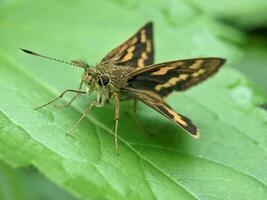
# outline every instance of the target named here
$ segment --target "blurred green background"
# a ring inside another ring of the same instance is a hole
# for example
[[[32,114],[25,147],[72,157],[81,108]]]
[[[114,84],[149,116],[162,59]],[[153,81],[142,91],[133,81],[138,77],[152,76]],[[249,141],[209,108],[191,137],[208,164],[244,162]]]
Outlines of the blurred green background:
[[[3,200],[27,200],[31,199],[42,200],[56,200],[60,199],[71,200],[75,199],[74,197],[60,189],[54,184],[49,181],[39,173],[33,168],[27,167],[29,168],[21,169],[17,170],[13,169],[2,162],[0,162],[0,198]]]
[[[142,1],[126,0],[98,0],[78,1],[62,0],[57,1],[9,0],[0,0],[0,96],[0,159],[0,200],[9,200],[106,199],[267,199],[267,153],[267,114],[260,106],[266,104],[267,86],[267,0],[248,1],[244,0],[231,1],[191,0],[146,0]],[[99,62],[103,56],[130,36],[147,21],[153,21],[156,57],[156,62],[195,57],[214,56],[227,58],[227,64],[215,78],[185,94],[171,96],[168,101],[176,110],[190,117],[199,126],[202,134],[200,141],[194,141],[154,112],[141,105],[138,112],[146,128],[156,134],[155,139],[140,133],[128,111],[132,108],[130,103],[123,103],[120,129],[122,157],[117,158],[114,152],[112,129],[113,107],[109,106],[93,113],[86,123],[82,124],[75,139],[66,138],[64,133],[79,117],[88,100],[83,98],[70,109],[58,111],[52,108],[36,113],[32,108],[45,102],[64,89],[78,87],[81,71],[61,64],[46,62],[21,53],[18,48],[32,49],[49,56],[60,58],[65,60],[86,59],[90,65]]]

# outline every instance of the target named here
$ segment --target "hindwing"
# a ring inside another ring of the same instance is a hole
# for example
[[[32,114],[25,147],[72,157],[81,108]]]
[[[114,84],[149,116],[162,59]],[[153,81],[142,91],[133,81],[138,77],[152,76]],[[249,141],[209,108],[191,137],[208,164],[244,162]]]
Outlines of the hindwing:
[[[192,137],[197,138],[199,137],[199,133],[197,128],[196,127],[191,121],[191,120],[184,116],[174,111],[163,99],[163,98],[155,93],[145,90],[137,90],[130,88],[125,88],[125,90],[129,93],[135,98],[142,101],[144,103],[150,107],[157,111],[177,125],[181,127],[189,133]]]

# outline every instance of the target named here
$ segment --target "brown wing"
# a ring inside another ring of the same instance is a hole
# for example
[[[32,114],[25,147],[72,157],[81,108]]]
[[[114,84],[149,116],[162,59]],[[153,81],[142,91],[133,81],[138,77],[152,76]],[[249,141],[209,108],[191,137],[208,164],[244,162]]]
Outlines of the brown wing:
[[[131,95],[140,100],[144,103],[160,113],[167,118],[179,126],[186,130],[189,134],[195,138],[199,138],[199,133],[195,125],[186,117],[182,115],[177,113],[168,105],[166,103],[160,96],[152,92],[145,90],[137,90],[130,88],[125,88],[126,92],[130,93]]]
[[[197,84],[206,79],[218,71],[218,70],[226,60],[219,58],[197,58],[193,59],[181,60],[164,63],[148,66],[144,68],[139,69],[137,68],[133,73],[128,76],[132,77],[128,79],[128,87],[138,90],[147,90],[157,94],[162,97],[166,96],[174,90],[179,91],[188,89],[192,86]]]
[[[134,35],[125,42],[113,50],[103,58],[101,62],[111,62],[117,65],[129,65],[135,67],[142,67],[153,64],[154,60],[153,34],[153,26],[152,22],[150,22],[145,25]]]

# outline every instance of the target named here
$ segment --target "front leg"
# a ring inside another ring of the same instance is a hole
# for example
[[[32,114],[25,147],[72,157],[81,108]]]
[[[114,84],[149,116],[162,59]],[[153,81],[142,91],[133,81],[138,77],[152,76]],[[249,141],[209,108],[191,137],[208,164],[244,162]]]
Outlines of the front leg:
[[[118,125],[120,116],[119,107],[119,97],[118,93],[114,93],[114,97],[115,111],[115,132],[114,130],[115,142],[116,154],[119,155],[118,142]]]
[[[59,96],[53,99],[47,103],[38,107],[34,108],[37,109],[39,109],[44,107],[52,103],[61,98],[68,92],[73,92],[79,94],[84,93],[85,95],[86,91],[72,89],[68,89],[64,91],[59,95]]]
[[[66,107],[71,105],[71,103],[82,93],[76,93],[74,97],[72,99],[65,103],[61,105],[55,105],[55,107],[60,108]],[[83,79],[80,83],[78,90],[81,90],[83,83]]]
[[[152,134],[148,133],[142,124],[138,117],[137,112],[137,99],[133,99],[133,113],[135,121],[138,127],[142,133],[145,133],[151,136],[155,136]]]
[[[74,130],[81,122],[91,110],[93,107],[101,107],[105,104],[104,103],[103,101],[94,101],[92,102],[91,102],[90,106],[86,108],[86,109],[83,114],[80,118],[75,124],[73,127]]]

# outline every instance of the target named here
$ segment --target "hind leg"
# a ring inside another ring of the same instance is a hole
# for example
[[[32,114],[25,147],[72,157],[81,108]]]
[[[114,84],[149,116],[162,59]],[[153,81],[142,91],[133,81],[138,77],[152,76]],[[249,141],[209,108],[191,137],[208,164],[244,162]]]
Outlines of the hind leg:
[[[119,97],[117,93],[115,93],[114,96],[115,113],[115,127],[114,134],[115,144],[116,154],[119,155],[118,139],[118,125],[120,116],[119,107]]]

